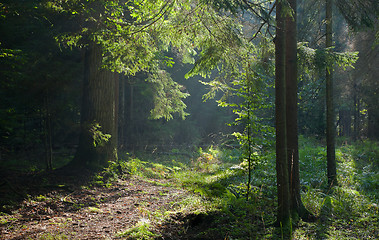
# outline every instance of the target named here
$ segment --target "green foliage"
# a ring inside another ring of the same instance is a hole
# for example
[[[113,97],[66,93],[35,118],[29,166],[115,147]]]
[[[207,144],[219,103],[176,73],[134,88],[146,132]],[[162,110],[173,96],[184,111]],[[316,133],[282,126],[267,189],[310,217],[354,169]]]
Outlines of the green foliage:
[[[118,237],[122,237],[122,238],[126,237],[126,239],[144,240],[157,239],[155,238],[160,236],[156,234],[151,231],[151,225],[150,221],[146,220],[141,220],[143,221],[138,222],[135,226],[119,234],[118,233]]]
[[[151,114],[152,118],[156,119],[163,118],[169,120],[173,118],[172,113],[178,112],[180,117],[184,120],[184,119],[188,114],[184,110],[186,106],[182,99],[184,99],[190,95],[181,91],[183,87],[177,83],[172,80],[169,75],[166,71],[158,71],[155,73],[151,74],[147,80],[148,82],[153,83],[153,89],[154,109],[151,110]]]
[[[333,51],[333,48],[321,49],[313,49],[308,47],[308,43],[298,43],[298,61],[300,64],[300,72],[303,74],[310,74],[312,70],[318,73],[325,69],[332,70],[336,66],[343,67],[341,68],[345,69],[349,67],[353,67],[353,65],[358,59],[358,52],[345,52],[341,53]]]
[[[93,146],[96,147],[101,146],[99,147],[104,146],[105,143],[108,142],[111,137],[111,135],[110,134],[106,134],[101,131],[101,126],[97,123],[93,123],[95,124],[92,124],[89,130],[91,135],[92,135],[93,141]]]
[[[57,39],[64,45],[70,46],[85,47],[91,40],[102,46],[103,55],[103,67],[116,72],[123,73],[128,76],[132,76],[139,72],[147,72],[149,76],[148,82],[152,83],[154,90],[154,102],[155,106],[151,112],[153,118],[162,118],[171,119],[174,112],[178,112],[183,119],[186,114],[184,110],[186,106],[182,100],[189,95],[183,92],[183,88],[171,79],[168,73],[164,71],[166,67],[174,65],[173,58],[166,56],[168,51],[177,52],[185,59],[192,58],[188,56],[196,54],[195,48],[208,49],[209,43],[222,39],[219,46],[226,45],[235,34],[234,28],[228,23],[234,23],[228,16],[221,16],[204,4],[199,3],[195,5],[190,1],[143,1],[135,0],[124,3],[120,1],[74,1],[70,2],[55,0],[51,0],[45,6],[46,8],[59,13],[69,15],[78,22],[80,27],[61,34]],[[224,32],[231,34],[227,36]]]
[[[300,148],[300,170],[303,190],[302,199],[306,207],[320,218],[319,222],[315,225],[308,225],[311,229],[316,228],[317,233],[317,237],[321,238],[327,236],[334,239],[374,239],[377,234],[377,214],[378,210],[377,206],[378,196],[376,192],[378,181],[376,172],[372,168],[377,161],[372,159],[377,159],[378,149],[377,143],[369,142],[365,142],[348,145],[344,145],[336,149],[338,181],[340,185],[331,189],[327,189],[326,168],[326,158],[325,154],[326,150],[320,146],[320,142],[314,139],[306,139],[300,138],[301,147]],[[371,183],[367,185],[361,185],[366,181]],[[366,154],[371,157],[365,158]]]
[[[377,184],[378,180],[365,175],[377,176],[373,170],[365,173],[365,166],[373,167],[365,161],[376,163],[378,146],[370,142],[359,143],[355,145],[347,145],[337,149],[338,168],[339,180],[342,185],[333,189],[327,189],[325,149],[321,145],[319,140],[315,139],[300,137],[300,151],[302,200],[308,210],[309,210],[321,219],[314,223],[301,223],[297,228],[293,229],[294,235],[299,239],[309,238],[316,239],[327,236],[337,239],[374,239],[377,232],[377,206],[376,185],[364,190],[360,184],[362,177]],[[255,231],[253,235],[260,239],[280,238],[281,234],[272,228],[263,225],[264,222],[273,221],[275,217],[267,212],[275,213],[275,171],[275,156],[273,152],[260,156],[261,162],[252,173],[251,200],[247,203],[244,199],[246,192],[244,173],[238,168],[225,167],[227,162],[222,161],[225,152],[218,150],[217,154],[220,167],[210,171],[208,166],[195,165],[198,171],[190,171],[176,172],[175,177],[184,187],[204,197],[203,201],[199,205],[205,205],[209,208],[208,212],[218,212],[217,217],[205,231],[198,233],[198,237],[211,235],[225,237],[227,232],[231,238],[243,238]],[[212,151],[201,151],[200,157],[209,159],[214,156]],[[245,221],[250,213],[255,214],[253,223]],[[359,155],[361,158],[358,165],[352,165],[353,160],[359,159]],[[253,230],[259,225],[261,230]],[[234,221],[238,221],[239,225],[234,225]],[[238,164],[238,157],[233,161]],[[257,219],[262,221],[260,226]],[[260,212],[264,218],[259,217]]]
[[[240,64],[245,63],[249,55],[249,48],[251,45],[245,40],[243,38],[241,30],[242,27],[238,21],[230,19],[225,16],[220,18],[217,25],[211,24],[213,19],[205,19],[204,24],[211,26],[208,30],[211,34],[203,39],[202,38],[200,43],[201,49],[200,56],[196,61],[193,68],[187,73],[186,78],[192,77],[196,75],[199,75],[203,77],[209,77],[214,69],[217,69],[225,80],[237,76],[240,68]],[[218,28],[222,28],[222,31],[217,31]]]
[[[378,200],[379,196],[376,190],[379,184],[379,163],[377,159],[379,159],[379,150],[377,142],[369,141],[365,140],[367,141],[359,142],[353,145],[345,145],[340,148],[340,160],[342,160],[344,164],[341,166],[341,170],[343,173],[339,180],[345,185],[354,189],[363,191],[368,197]]]
[[[324,81],[326,68],[328,71],[339,68],[344,71],[349,68],[354,68],[354,65],[358,59],[358,52],[336,52],[333,48],[323,49],[314,49],[309,47],[308,43],[298,43],[299,85],[299,92],[298,96],[299,100],[299,120],[300,132],[304,134],[314,134],[323,135],[326,127],[325,112],[324,108],[325,100],[325,86]]]
[[[373,0],[360,1],[354,0],[337,0],[336,4],[339,10],[342,14],[350,26],[355,30],[360,30],[370,28],[375,28],[377,25],[377,18],[379,14],[379,6],[377,1]]]
[[[269,110],[272,106],[268,100],[267,92],[264,90],[270,86],[263,74],[259,73],[259,66],[250,66],[246,71],[246,79],[237,80],[233,82],[235,88],[230,91],[235,91],[235,95],[241,99],[241,102],[234,103],[230,103],[220,100],[219,103],[222,106],[229,106],[233,108],[233,111],[237,116],[234,124],[245,126],[243,132],[237,132],[233,134],[237,139],[244,150],[244,156],[247,157],[252,156],[251,149],[257,147],[270,146],[273,139],[273,128],[268,125],[267,119],[261,117],[263,112]]]
[[[205,85],[210,87],[210,91],[203,96],[204,100],[215,98],[217,92],[222,92],[223,96],[216,101],[220,107],[230,107],[236,115],[235,120],[233,124],[242,126],[243,131],[233,133],[242,147],[243,151],[243,157],[248,163],[247,173],[249,174],[247,186],[250,187],[250,178],[251,170],[258,162],[254,152],[259,151],[265,146],[270,146],[273,139],[273,129],[265,118],[265,113],[273,106],[269,98],[268,91],[272,77],[268,71],[270,63],[262,59],[266,59],[270,48],[266,41],[262,40],[262,48],[258,48],[251,44],[243,41],[240,34],[231,39],[242,39],[232,45],[230,44],[226,47],[214,46],[210,45],[195,64],[194,68],[187,75],[199,74],[203,76],[209,76],[212,70],[217,68],[221,72],[221,76],[209,82],[201,82]]]
[[[219,11],[222,10],[227,10],[233,13],[237,13],[239,9],[246,9],[246,6],[244,2],[239,0],[223,0],[219,1],[211,0],[201,0],[204,2],[211,5],[216,9]]]
[[[326,186],[327,182],[326,175],[326,151],[325,147],[320,146],[320,144],[315,140],[310,138],[306,138],[300,137],[299,155],[300,163],[300,174],[301,184],[308,186],[312,186],[315,188],[321,189]]]

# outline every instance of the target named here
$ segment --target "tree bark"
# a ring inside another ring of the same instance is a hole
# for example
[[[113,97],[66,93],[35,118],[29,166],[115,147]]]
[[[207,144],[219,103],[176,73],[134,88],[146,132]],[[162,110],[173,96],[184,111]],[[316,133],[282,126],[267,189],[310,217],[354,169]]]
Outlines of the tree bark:
[[[368,111],[368,133],[367,135],[369,139],[374,140],[379,140],[379,111],[377,110],[377,106],[374,106],[370,104],[367,109]]]
[[[333,88],[333,69],[329,68],[326,71],[326,103],[327,113],[326,120],[327,118],[326,129],[327,151],[327,175],[329,187],[330,186],[337,184],[336,180],[336,170],[335,147],[335,116],[334,111]],[[332,39],[332,0],[326,0],[326,48],[333,46]]]
[[[53,169],[52,164],[53,159],[52,148],[52,134],[51,117],[49,95],[49,91],[47,88],[45,95],[45,141],[46,169],[47,171],[51,171]]]
[[[353,131],[353,140],[355,141],[359,139],[360,135],[360,123],[359,125],[360,119],[360,102],[359,93],[358,89],[357,84],[354,84],[354,94],[353,98],[354,102],[354,121],[353,126],[354,124]]]
[[[352,127],[351,115],[352,115],[350,110],[348,109],[341,109],[343,110],[339,110],[339,122],[340,136],[349,137],[351,137],[351,125]]]
[[[302,202],[300,192],[300,176],[299,161],[298,138],[298,114],[297,101],[298,97],[297,92],[297,49],[296,12],[296,0],[288,0],[289,3],[293,11],[293,16],[286,16],[286,66],[285,70],[286,82],[286,112],[287,154],[289,177],[289,184],[291,208],[291,214],[294,220],[299,218],[299,216],[303,218],[308,218],[310,214],[305,208]]]
[[[119,148],[120,149],[124,149],[126,146],[126,119],[126,92],[126,77],[124,76],[120,78],[119,83],[119,113],[118,130],[119,142],[118,140]]]
[[[107,166],[109,161],[113,161],[117,159],[117,124],[118,118],[117,103],[118,95],[117,97],[118,78],[117,74],[102,68],[102,51],[100,46],[93,42],[90,42],[89,46],[85,53],[85,71],[84,78],[83,99],[81,113],[81,130],[78,148],[72,164],[79,167],[86,167],[95,168]],[[97,133],[107,134],[111,135],[109,141],[103,141],[95,146],[94,141],[94,131]],[[101,128],[95,129],[96,123]]]
[[[276,163],[277,185],[278,204],[277,219],[277,223],[285,229],[290,225],[290,204],[289,187],[288,168],[287,155],[286,132],[286,100],[285,77],[285,55],[286,51],[285,36],[285,17],[282,10],[282,3],[277,1],[276,12],[276,18],[277,24],[276,28],[275,49],[275,103],[276,111],[275,109],[276,129]]]

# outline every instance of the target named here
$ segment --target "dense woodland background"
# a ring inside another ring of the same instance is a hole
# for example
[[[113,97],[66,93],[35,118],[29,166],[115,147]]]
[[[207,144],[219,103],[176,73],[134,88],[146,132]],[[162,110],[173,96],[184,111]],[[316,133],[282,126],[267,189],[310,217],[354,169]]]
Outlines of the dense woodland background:
[[[275,129],[278,124],[275,110],[278,70],[278,43],[279,5],[288,21],[295,16],[297,53],[295,64],[297,68],[297,86],[286,85],[288,89],[297,89],[297,129],[300,141],[300,170],[304,171],[304,163],[312,164],[304,150],[315,154],[314,164],[320,158],[325,163],[327,156],[319,149],[327,145],[327,74],[333,72],[333,124],[336,138],[337,160],[342,162],[340,147],[360,146],[373,154],[365,160],[374,175],[370,192],[378,188],[378,151],[379,129],[378,5],[376,1],[337,0],[333,1],[332,45],[326,45],[327,25],[325,11],[328,1],[314,0],[283,1],[101,1],[22,0],[18,1],[1,1],[0,9],[0,173],[37,174],[70,169],[100,170],[114,167],[114,163],[123,162],[136,163],[140,172],[150,168],[145,163],[129,159],[144,156],[156,160],[163,156],[197,160],[196,166],[200,171],[213,172],[208,168],[213,164],[223,165],[218,160],[199,167],[204,159],[234,159],[244,168],[247,179],[247,192],[228,186],[228,192],[238,198],[239,194],[254,196],[254,181],[263,166],[275,168],[264,160],[270,158],[275,162]],[[333,184],[328,184],[314,178],[308,183],[301,174],[301,193],[306,208],[310,211],[309,220],[320,219],[307,201],[303,189],[318,184],[328,190]],[[1,186],[7,186],[16,192],[14,184],[5,179]],[[0,211],[7,212],[8,200],[2,200]],[[370,197],[378,212],[377,193]],[[377,231],[369,236],[375,239]],[[339,162],[337,176],[341,171]]]
[[[6,158],[13,155],[32,156],[38,168],[42,168],[46,152],[53,151],[54,158],[59,159],[66,150],[74,150],[78,143],[84,68],[84,47],[79,48],[67,47],[65,43],[58,43],[57,37],[75,28],[75,21],[71,16],[55,12],[48,8],[43,1],[15,1],[1,4],[1,130],[1,157]],[[235,120],[235,115],[229,109],[217,107],[217,103],[210,101],[203,103],[203,95],[209,91],[199,80],[208,81],[197,76],[185,80],[184,75],[191,69],[191,65],[181,63],[179,55],[173,50],[165,54],[177,63],[167,69],[173,79],[183,86],[183,91],[191,95],[183,100],[187,106],[188,117],[184,120],[177,117],[170,121],[150,119],[150,112],[154,107],[154,86],[147,81],[148,75],[141,72],[133,76],[118,75],[119,83],[119,117],[118,122],[119,148],[127,150],[163,148],[169,149],[175,146],[199,146],[223,143],[222,138],[238,129],[225,125]],[[359,58],[354,68],[336,69],[334,94],[337,118],[336,127],[338,136],[354,140],[367,138],[377,140],[379,134],[377,102],[378,82],[378,60],[375,30],[367,29],[353,31],[337,11],[333,27],[335,52],[359,51]],[[325,131],[325,76],[304,74],[300,72],[299,91],[299,134],[323,138]],[[316,1],[298,1],[298,42],[307,42],[309,47],[316,49],[323,48],[324,5]],[[271,105],[266,115],[267,125],[274,126],[273,103],[273,72],[266,77],[266,104]],[[263,60],[269,69],[273,62],[272,42],[265,42],[266,53]],[[254,34],[254,19],[245,22],[244,31]],[[213,72],[212,78],[216,77],[217,72]]]

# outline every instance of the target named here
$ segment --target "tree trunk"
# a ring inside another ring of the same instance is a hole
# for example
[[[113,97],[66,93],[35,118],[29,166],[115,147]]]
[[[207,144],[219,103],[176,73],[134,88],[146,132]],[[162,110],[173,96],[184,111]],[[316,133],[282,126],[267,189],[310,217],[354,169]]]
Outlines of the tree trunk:
[[[52,135],[51,116],[50,109],[49,104],[50,106],[49,95],[49,91],[47,88],[45,95],[45,143],[45,151],[46,165],[46,169],[47,171],[51,171],[53,169],[52,166],[53,157],[52,152]]]
[[[368,138],[372,140],[379,140],[379,111],[377,110],[377,106],[373,106],[369,105],[367,109],[368,111]]]
[[[119,126],[118,132],[119,140],[118,145],[119,143],[119,149],[123,149],[127,146],[125,145],[126,141],[126,117],[126,110],[126,104],[125,100],[126,94],[126,80],[125,76],[124,76],[120,78],[119,85],[119,117],[118,128]]]
[[[81,114],[81,130],[78,148],[72,164],[79,167],[88,167],[95,168],[107,166],[109,161],[113,161],[117,159],[117,112],[117,99],[118,75],[102,68],[102,52],[101,47],[92,41],[85,53],[85,70],[84,79],[83,98]],[[103,134],[108,134],[111,136],[107,142]]]
[[[129,94],[130,96],[129,101],[129,105],[128,122],[129,123],[128,128],[128,132],[130,136],[128,145],[129,149],[134,153],[137,139],[133,139],[134,136],[136,136],[134,116],[134,87],[135,83],[134,80],[129,80]]]
[[[299,217],[308,218],[310,214],[305,208],[301,200],[300,189],[299,157],[298,144],[298,119],[297,98],[298,100],[297,91],[297,49],[296,12],[296,0],[289,0],[289,4],[293,10],[293,16],[286,16],[286,66],[285,70],[286,82],[286,112],[287,154],[289,177],[289,184],[291,208],[291,214],[295,221]]]
[[[353,96],[354,102],[354,118],[353,139],[354,141],[358,140],[360,136],[360,123],[359,125],[360,119],[360,101],[358,93],[358,88],[356,84],[354,84],[354,98]]]
[[[339,134],[340,136],[349,137],[351,136],[351,127],[352,123],[351,118],[351,111],[346,109],[342,109],[344,110],[339,110],[339,118],[340,134]]]
[[[278,204],[277,223],[284,227],[286,230],[290,223],[290,203],[288,169],[287,154],[286,135],[286,100],[285,77],[285,17],[282,10],[282,3],[277,1],[276,12],[276,18],[277,24],[276,28],[275,51],[275,105],[276,109],[275,113],[276,125],[276,163],[277,185]]]
[[[335,147],[335,116],[334,111],[333,88],[333,69],[329,68],[326,71],[326,101],[327,115],[326,117],[327,121],[326,125],[327,153],[327,175],[329,187],[330,186],[337,184],[336,179],[336,170]],[[332,0],[326,0],[326,48],[332,47]]]

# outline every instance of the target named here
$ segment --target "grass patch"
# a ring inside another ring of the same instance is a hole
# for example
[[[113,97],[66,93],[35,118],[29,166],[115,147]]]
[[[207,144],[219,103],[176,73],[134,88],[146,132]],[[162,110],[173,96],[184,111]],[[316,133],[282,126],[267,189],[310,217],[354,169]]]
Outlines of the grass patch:
[[[170,232],[176,231],[176,238],[199,239],[281,239],[281,232],[271,224],[275,221],[276,207],[276,189],[275,150],[263,151],[255,156],[258,164],[253,167],[249,197],[246,201],[247,189],[247,164],[243,161],[239,150],[223,150],[212,147],[208,149],[200,149],[189,158],[178,154],[154,155],[141,154],[138,158],[130,158],[115,165],[128,175],[136,175],[150,181],[157,179],[170,179],[169,184],[173,187],[183,188],[194,193],[181,201],[172,204],[172,211],[164,213],[151,213],[149,218],[154,224],[139,223],[131,229],[127,230],[128,234],[135,234],[135,239],[154,238],[156,233],[164,239],[164,230],[160,229],[164,225],[171,225],[166,230]],[[318,217],[316,222],[309,223],[301,221],[293,229],[293,239],[377,239],[379,235],[378,217],[378,195],[377,191],[379,182],[378,173],[379,145],[375,143],[366,141],[350,145],[337,146],[336,150],[338,179],[339,185],[332,189],[328,189],[326,173],[326,148],[317,140],[300,137],[300,162],[301,194],[302,200],[307,209]]]
[[[147,240],[154,239],[159,236],[159,235],[153,232],[152,230],[153,228],[149,219],[141,219],[136,225],[131,228],[130,228],[123,232],[118,234],[117,237],[124,239],[130,239]]]

